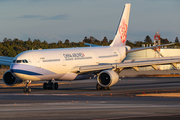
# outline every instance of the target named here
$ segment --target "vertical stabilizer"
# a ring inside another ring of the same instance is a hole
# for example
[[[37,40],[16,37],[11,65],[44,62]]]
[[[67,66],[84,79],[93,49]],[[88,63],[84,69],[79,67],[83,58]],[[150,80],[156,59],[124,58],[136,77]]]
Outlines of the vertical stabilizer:
[[[117,29],[117,31],[115,37],[113,41],[110,45],[111,46],[124,46],[126,42],[127,33],[129,18],[131,4],[125,4],[124,10],[121,17],[119,25]]]

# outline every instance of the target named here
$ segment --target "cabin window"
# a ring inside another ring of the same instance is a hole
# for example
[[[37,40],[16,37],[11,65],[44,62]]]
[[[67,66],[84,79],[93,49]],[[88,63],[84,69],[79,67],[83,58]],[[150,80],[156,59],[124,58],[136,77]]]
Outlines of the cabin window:
[[[13,63],[27,63],[29,62],[25,59],[23,60],[13,60]]]

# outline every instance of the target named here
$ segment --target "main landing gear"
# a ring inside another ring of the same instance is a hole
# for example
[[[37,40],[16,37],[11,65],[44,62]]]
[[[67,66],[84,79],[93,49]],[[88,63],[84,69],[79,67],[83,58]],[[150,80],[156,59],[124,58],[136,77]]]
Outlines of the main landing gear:
[[[26,83],[26,85],[23,90],[24,93],[31,93],[31,88],[27,85],[30,85],[28,84],[32,82],[30,81],[26,81],[25,85]]]
[[[97,82],[96,89],[99,90],[111,90],[111,86],[109,87],[103,87],[98,83]]]
[[[43,85],[43,89],[48,89],[57,90],[58,88],[58,83],[57,82],[53,83],[50,79],[48,83],[45,82]]]

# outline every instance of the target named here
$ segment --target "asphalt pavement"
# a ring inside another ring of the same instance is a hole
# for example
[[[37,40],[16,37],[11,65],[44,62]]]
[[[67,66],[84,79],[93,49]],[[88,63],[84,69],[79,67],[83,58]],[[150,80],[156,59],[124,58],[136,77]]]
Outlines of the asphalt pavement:
[[[111,90],[101,90],[97,91],[95,88],[96,84],[96,80],[89,80],[66,82],[59,82],[59,90],[43,90],[42,87],[43,82],[35,82],[30,85],[32,89],[32,93],[23,93],[23,84],[13,87],[8,87],[3,84],[3,81],[0,80],[0,119],[32,119],[71,119],[69,120],[78,119],[91,119],[102,120],[104,119],[109,120],[120,119],[124,120],[135,119],[139,120],[144,119],[164,119],[180,119],[180,96],[172,96],[172,94],[180,94],[180,78],[121,78],[116,85],[112,86]],[[158,94],[162,94],[166,94],[166,96],[158,96]],[[157,96],[148,96],[151,94],[155,94]]]

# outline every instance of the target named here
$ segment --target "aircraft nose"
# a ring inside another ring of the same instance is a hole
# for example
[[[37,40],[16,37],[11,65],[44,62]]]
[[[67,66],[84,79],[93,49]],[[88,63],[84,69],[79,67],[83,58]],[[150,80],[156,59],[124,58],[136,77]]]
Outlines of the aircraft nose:
[[[21,73],[21,66],[18,64],[12,63],[10,66],[10,70],[13,75],[20,79],[24,79],[24,75],[22,74]]]
[[[11,73],[13,73],[13,63],[11,63],[10,68]]]
[[[10,70],[13,74],[15,72],[13,71],[20,69],[20,66],[16,64],[12,63],[10,66]]]

